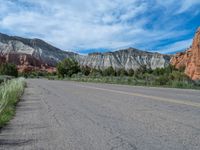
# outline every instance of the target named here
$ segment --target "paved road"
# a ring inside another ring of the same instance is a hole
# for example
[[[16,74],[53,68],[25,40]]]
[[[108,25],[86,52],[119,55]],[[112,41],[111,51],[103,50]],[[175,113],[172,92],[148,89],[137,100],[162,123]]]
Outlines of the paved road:
[[[157,88],[137,87],[102,84],[84,83],[72,82],[54,81],[34,79],[35,80],[27,80],[28,86],[22,99],[18,105],[16,115],[9,125],[2,129],[0,133],[0,149],[7,150],[85,150],[200,150],[200,91],[190,90],[166,89]]]

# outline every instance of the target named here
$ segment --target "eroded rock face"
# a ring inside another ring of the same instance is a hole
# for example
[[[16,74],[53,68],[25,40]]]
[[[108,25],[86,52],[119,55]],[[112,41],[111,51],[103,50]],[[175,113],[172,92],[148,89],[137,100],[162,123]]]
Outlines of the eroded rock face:
[[[191,79],[196,80],[200,80],[200,28],[199,28],[196,33],[191,48],[184,52],[176,54],[171,60],[171,64],[175,66],[177,68],[185,67],[185,72]]]
[[[111,66],[115,69],[125,68],[127,70],[131,69],[135,70],[143,66],[145,66],[148,68],[154,69],[157,68],[163,68],[169,65],[170,59],[171,57],[168,55],[163,55],[158,53],[154,53],[142,51],[132,48],[128,48],[130,49],[121,50],[113,52],[101,53],[94,53],[90,54],[87,56],[80,56],[79,60],[78,58],[79,63],[83,66],[87,66],[98,69],[103,69],[107,68]]]
[[[181,69],[179,68],[184,68],[191,62],[192,54],[191,48],[185,51],[186,52],[181,52],[176,54],[172,57],[170,61],[172,65],[174,65],[176,68]]]
[[[27,54],[32,56],[40,61],[44,62],[49,66],[54,66],[59,62],[66,58],[73,57],[77,55],[76,53],[63,51],[43,41],[39,39],[28,39],[14,36],[10,36],[3,34],[0,33],[0,53],[4,54],[13,53]]]
[[[41,61],[37,59],[31,55],[30,54],[16,53],[8,53],[6,54],[1,54],[0,57],[0,63],[6,63],[4,62],[11,63],[17,65],[18,71],[21,72],[26,72],[24,73],[35,71],[43,71],[52,73],[56,71],[55,67],[47,66],[49,65],[45,64]]]

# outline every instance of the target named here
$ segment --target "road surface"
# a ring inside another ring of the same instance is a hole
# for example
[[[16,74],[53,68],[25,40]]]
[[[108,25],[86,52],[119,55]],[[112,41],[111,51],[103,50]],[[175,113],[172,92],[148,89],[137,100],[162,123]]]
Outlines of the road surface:
[[[27,80],[27,87],[24,95],[18,105],[16,115],[10,123],[0,131],[0,149],[5,150],[200,150],[200,91],[189,90],[154,88],[104,84],[84,83],[61,81],[53,81],[42,79]]]

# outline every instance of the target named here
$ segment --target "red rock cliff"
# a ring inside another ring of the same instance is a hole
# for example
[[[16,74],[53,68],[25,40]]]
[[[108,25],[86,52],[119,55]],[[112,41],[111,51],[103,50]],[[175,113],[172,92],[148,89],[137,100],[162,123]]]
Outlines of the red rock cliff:
[[[21,72],[25,72],[38,71],[51,72],[49,73],[56,72],[56,68],[55,67],[51,67],[46,64],[45,64],[41,61],[32,56],[32,55],[20,53],[8,53],[6,54],[1,54],[0,57],[0,63],[4,63],[6,62],[11,63],[17,65],[18,71]]]
[[[171,60],[171,64],[175,66],[177,68],[185,67],[185,72],[191,79],[196,80],[200,80],[200,28],[199,28],[196,33],[191,48],[184,52],[176,54]]]

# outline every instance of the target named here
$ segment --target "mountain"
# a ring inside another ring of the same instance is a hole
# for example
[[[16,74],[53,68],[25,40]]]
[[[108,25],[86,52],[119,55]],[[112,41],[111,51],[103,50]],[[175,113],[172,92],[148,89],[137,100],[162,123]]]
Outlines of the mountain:
[[[177,53],[171,60],[171,64],[175,66],[177,68],[185,68],[185,72],[188,76],[194,80],[200,80],[200,26],[196,32],[195,36],[193,40],[192,46],[187,50],[185,52]]]
[[[157,53],[153,53],[139,50],[132,48],[127,48],[129,49],[120,50],[112,52],[100,53],[92,53],[86,56],[84,56],[80,57],[79,62],[82,66],[87,66],[98,69],[104,69],[110,67],[108,66],[112,66],[115,69],[125,68],[126,70],[133,69],[135,70],[142,67],[143,66],[147,66],[145,67],[153,69],[158,68],[162,68],[168,65],[169,65],[170,60],[170,56]]]
[[[81,66],[88,66],[94,68],[104,69],[111,66],[115,69],[125,68],[126,70],[133,69],[135,70],[143,66],[145,66],[152,69],[165,67],[165,66],[169,65],[170,60],[170,56],[161,54],[142,51],[132,48],[112,52],[100,53],[91,53],[86,56],[77,54],[76,53],[63,51],[39,39],[28,39],[15,36],[9,36],[5,34],[0,34],[0,58],[4,58],[6,62],[8,62],[16,64],[21,72],[26,71],[26,72],[34,70],[44,70],[51,72],[55,71],[56,64],[66,58],[74,58],[78,61]]]
[[[59,49],[47,43],[42,40],[38,39],[28,39],[15,36],[10,36],[3,34],[0,33],[0,52],[4,54],[13,53],[21,54],[19,53],[21,53],[30,55],[34,57],[39,60],[44,61],[42,62],[46,63],[51,66],[55,66],[59,61],[65,58],[72,57],[76,55],[75,53],[71,52],[66,52]]]
[[[5,57],[6,61],[7,62],[16,64],[21,72],[25,71],[40,70],[44,70],[51,71],[49,72],[55,71],[55,65],[63,59],[76,56],[77,54],[70,52],[66,52],[59,49],[39,39],[28,39],[15,36],[9,36],[5,34],[0,33],[0,57]]]

